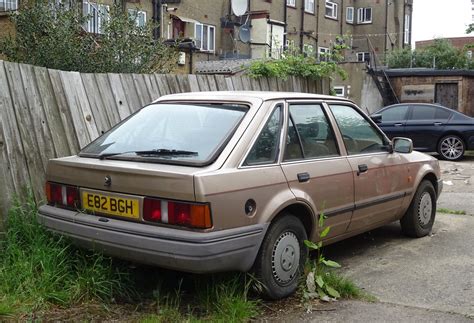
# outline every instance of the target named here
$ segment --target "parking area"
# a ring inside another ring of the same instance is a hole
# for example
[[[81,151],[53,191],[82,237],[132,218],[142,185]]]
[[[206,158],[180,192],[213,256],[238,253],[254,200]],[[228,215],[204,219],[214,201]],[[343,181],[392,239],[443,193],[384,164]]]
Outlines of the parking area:
[[[322,305],[311,313],[293,313],[291,320],[311,321],[356,322],[378,321],[397,322],[473,322],[474,316],[474,156],[469,156],[460,162],[441,162],[444,182],[444,191],[439,200],[438,209],[445,212],[463,211],[467,214],[452,214],[438,212],[432,235],[419,239],[411,239],[401,235],[399,223],[394,223],[373,231],[327,247],[326,256],[341,263],[343,274],[353,280],[357,285],[376,297],[378,301],[374,303],[359,301],[344,301]]]

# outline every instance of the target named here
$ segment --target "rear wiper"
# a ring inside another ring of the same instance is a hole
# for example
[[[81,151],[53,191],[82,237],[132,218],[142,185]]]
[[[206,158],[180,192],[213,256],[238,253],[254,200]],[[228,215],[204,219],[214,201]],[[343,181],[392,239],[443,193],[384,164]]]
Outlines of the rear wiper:
[[[164,149],[154,149],[152,150],[135,151],[131,151],[116,153],[107,153],[99,155],[99,159],[103,160],[114,156],[129,154],[135,154],[139,156],[197,156],[199,152],[188,151],[184,150]]]
[[[182,150],[166,149],[154,149],[152,150],[143,151],[139,151],[133,152],[136,154],[142,156],[150,155],[155,156],[180,156],[178,155],[187,156],[197,156],[198,152]]]

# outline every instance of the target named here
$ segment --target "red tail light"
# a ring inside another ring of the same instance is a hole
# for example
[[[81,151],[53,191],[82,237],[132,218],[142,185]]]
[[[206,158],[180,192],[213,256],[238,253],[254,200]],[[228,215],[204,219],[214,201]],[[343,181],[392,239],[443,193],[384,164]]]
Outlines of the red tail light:
[[[144,198],[143,219],[147,221],[161,223],[166,223],[170,224],[204,229],[213,227],[212,226],[209,204],[201,204],[185,203],[148,198]]]
[[[80,200],[79,195],[79,191],[78,187],[47,182],[45,190],[48,204],[53,205],[66,207],[75,208],[79,207],[79,202]]]

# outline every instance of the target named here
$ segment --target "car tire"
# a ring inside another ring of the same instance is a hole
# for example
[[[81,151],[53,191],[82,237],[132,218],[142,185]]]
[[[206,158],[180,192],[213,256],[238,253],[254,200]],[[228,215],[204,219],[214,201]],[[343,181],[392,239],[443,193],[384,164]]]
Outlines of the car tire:
[[[289,214],[284,214],[271,224],[263,241],[254,265],[254,273],[262,288],[260,290],[265,298],[276,300],[286,297],[294,293],[298,286],[300,277],[303,270],[308,255],[308,251],[304,243],[307,238],[307,233],[301,221],[293,215]]]
[[[407,211],[400,221],[402,230],[405,235],[416,238],[422,237],[428,235],[431,231],[434,223],[436,212],[436,202],[437,198],[435,190],[431,182],[424,180],[420,184]]]
[[[438,144],[438,148],[437,150],[442,159],[448,160],[455,161],[462,159],[464,155],[466,147],[464,141],[459,137],[455,135],[449,135],[442,137]]]

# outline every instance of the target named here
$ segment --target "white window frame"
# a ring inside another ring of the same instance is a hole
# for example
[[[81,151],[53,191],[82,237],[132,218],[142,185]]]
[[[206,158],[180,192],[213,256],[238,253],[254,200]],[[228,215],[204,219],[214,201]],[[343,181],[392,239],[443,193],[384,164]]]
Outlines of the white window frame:
[[[296,0],[286,0],[286,5],[292,7],[296,7]]]
[[[364,8],[358,8],[357,13],[357,23],[360,24],[367,24],[372,23],[373,16],[373,12],[371,7],[368,7]],[[368,14],[367,14],[370,10],[370,19],[367,19]]]
[[[134,21],[137,27],[145,27],[147,21],[146,12],[146,11],[135,9],[128,9],[128,14],[131,20],[132,19]],[[140,24],[140,20],[139,17],[142,16],[143,18],[143,25]]]
[[[357,62],[366,62],[366,57],[368,57],[368,61],[370,62],[370,53],[368,52],[357,52]]]
[[[404,44],[406,45],[410,43],[410,32],[411,28],[410,23],[411,25],[410,16],[411,15],[407,14],[405,15],[404,28]]]
[[[0,0],[0,12],[16,11],[17,10],[19,5],[18,0]]]
[[[101,4],[91,2],[83,1],[83,16],[90,16],[92,13],[92,17],[89,17],[89,20],[85,22],[83,27],[86,31],[90,33],[103,34],[102,26],[103,22],[109,20],[110,16],[110,9],[109,5]]]
[[[335,93],[337,97],[345,97],[345,86],[334,86],[333,88]],[[339,90],[342,92],[338,94],[337,91],[338,89]]]
[[[338,18],[338,4],[334,2],[327,0],[325,2],[325,16],[326,18],[335,19],[337,20]],[[326,14],[326,9],[328,9],[332,11],[332,14]]]
[[[308,13],[314,14],[315,12],[315,0],[304,0],[304,10],[307,14]]]
[[[200,51],[206,52],[210,52],[214,53],[215,51],[216,27],[212,25],[203,24],[199,23],[195,23],[195,38],[196,42],[197,47]],[[204,35],[206,29],[207,31],[207,44],[204,44],[203,39],[204,41]],[[198,35],[198,26],[201,27],[200,35]],[[211,34],[211,30],[213,31],[213,35],[212,40],[210,36]]]
[[[354,23],[354,14],[355,12],[354,7],[347,7],[346,10],[346,22],[352,24]],[[350,19],[349,17],[350,15]]]
[[[326,47],[318,47],[318,60],[321,61],[329,61],[330,49]],[[322,56],[323,53],[324,55],[324,57],[320,57]]]

